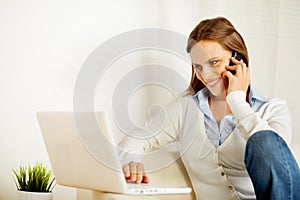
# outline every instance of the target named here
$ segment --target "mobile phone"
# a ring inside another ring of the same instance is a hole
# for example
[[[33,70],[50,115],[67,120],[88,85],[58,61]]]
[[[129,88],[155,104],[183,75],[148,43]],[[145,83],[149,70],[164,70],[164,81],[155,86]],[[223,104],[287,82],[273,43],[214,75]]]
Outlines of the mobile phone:
[[[236,51],[233,51],[232,53],[232,57],[239,61],[242,60],[243,60],[244,63],[247,63],[247,59],[240,53]],[[233,75],[237,72],[235,70],[230,70],[230,71]],[[234,63],[230,60],[229,66],[235,65],[234,64]]]

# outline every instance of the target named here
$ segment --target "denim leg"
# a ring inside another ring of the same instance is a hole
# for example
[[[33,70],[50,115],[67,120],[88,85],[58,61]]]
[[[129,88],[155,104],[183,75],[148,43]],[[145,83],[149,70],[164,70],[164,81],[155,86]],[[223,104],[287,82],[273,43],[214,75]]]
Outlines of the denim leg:
[[[268,199],[277,200],[293,200],[300,199],[300,171],[296,161],[284,140],[278,135],[272,131],[266,130],[264,131],[260,131],[251,136],[247,142],[245,156],[245,164],[254,187],[256,195],[258,200],[264,200]]]

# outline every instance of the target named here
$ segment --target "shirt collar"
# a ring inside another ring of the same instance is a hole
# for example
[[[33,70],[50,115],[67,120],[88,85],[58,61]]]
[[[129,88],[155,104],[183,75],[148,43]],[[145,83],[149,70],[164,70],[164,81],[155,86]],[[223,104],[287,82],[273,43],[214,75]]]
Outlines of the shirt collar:
[[[252,85],[250,85],[250,93],[249,95],[250,99],[250,103],[251,107],[252,105],[256,100],[260,101],[264,103],[266,103],[268,100],[260,94],[258,90]]]
[[[209,105],[208,104],[209,91],[205,86],[204,88],[198,91],[194,96],[194,97],[198,102],[199,107],[202,112],[207,115],[210,115]]]
[[[249,93],[250,101],[250,105],[252,106],[255,101],[267,102],[268,100],[260,94],[258,90],[252,85],[250,85],[250,95]],[[193,96],[198,100],[199,104],[203,104],[205,101],[206,103],[209,96],[209,90],[205,87],[199,91]],[[201,105],[200,106],[201,108]]]

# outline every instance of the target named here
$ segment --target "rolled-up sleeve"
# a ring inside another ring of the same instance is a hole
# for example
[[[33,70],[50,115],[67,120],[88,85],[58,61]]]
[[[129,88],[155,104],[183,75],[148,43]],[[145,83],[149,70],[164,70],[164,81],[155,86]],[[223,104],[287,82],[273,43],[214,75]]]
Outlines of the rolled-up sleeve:
[[[121,156],[122,163],[126,163],[132,161],[140,162],[145,152],[149,152],[155,149],[158,149],[169,143],[176,141],[178,137],[179,124],[180,124],[179,120],[181,113],[181,108],[180,104],[177,100],[173,100],[166,106],[161,109],[154,117],[149,120],[148,125],[141,129],[133,130],[131,134],[127,134],[131,136],[125,136],[118,145],[121,150],[120,156]]]
[[[285,101],[278,99],[271,99],[260,108],[256,111],[254,111],[246,100],[246,93],[242,91],[235,91],[228,94],[227,101],[234,116],[237,122],[237,128],[239,129],[240,133],[246,140],[252,135],[257,132],[261,130],[272,130],[278,134],[289,144],[291,140],[292,134],[292,121],[290,112],[287,105]]]

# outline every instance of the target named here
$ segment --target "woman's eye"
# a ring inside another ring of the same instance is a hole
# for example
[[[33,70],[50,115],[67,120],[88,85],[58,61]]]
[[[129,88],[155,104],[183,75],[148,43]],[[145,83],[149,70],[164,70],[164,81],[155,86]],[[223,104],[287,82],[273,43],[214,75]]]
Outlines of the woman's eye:
[[[202,68],[202,66],[197,64],[194,64],[193,67],[197,70],[201,70]]]
[[[211,62],[210,60],[210,65],[214,66],[215,65],[219,62],[216,60],[212,60]]]

